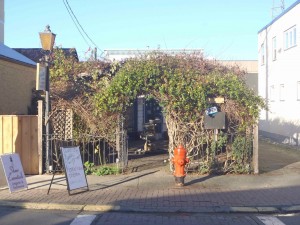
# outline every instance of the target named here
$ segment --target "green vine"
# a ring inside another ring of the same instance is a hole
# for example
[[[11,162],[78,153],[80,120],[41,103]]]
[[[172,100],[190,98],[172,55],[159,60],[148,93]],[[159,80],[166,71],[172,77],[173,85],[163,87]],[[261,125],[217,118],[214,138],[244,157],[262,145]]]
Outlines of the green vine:
[[[238,68],[229,68],[221,65],[215,61],[208,60],[199,55],[185,54],[174,56],[156,52],[140,57],[129,59],[122,64],[114,63],[108,65],[98,62],[77,63],[73,60],[66,59],[58,49],[51,72],[51,78],[55,83],[57,96],[66,100],[76,111],[77,133],[81,133],[83,129],[93,131],[104,136],[109,140],[114,141],[114,133],[119,115],[124,114],[138,96],[143,95],[154,99],[159,103],[163,110],[168,131],[169,141],[169,152],[171,156],[175,147],[183,143],[191,159],[200,158],[203,171],[211,171],[215,167],[219,169],[221,164],[228,171],[251,171],[250,161],[251,163],[252,139],[251,127],[256,124],[261,108],[266,109],[265,101],[248,88],[243,77],[244,72]],[[226,114],[227,127],[219,134],[216,142],[213,137],[212,131],[205,129],[204,124],[205,110],[211,106],[207,99],[221,97],[225,100],[223,104],[218,105],[219,110]],[[86,73],[90,74],[89,79],[75,75]],[[226,154],[225,161],[221,161],[223,154]],[[75,103],[80,102],[76,108]],[[59,85],[63,82],[63,88]]]
[[[188,154],[198,151],[204,162],[199,168],[203,171],[210,171],[214,167],[219,167],[220,163],[216,161],[216,157],[225,152],[233,158],[226,158],[227,161],[236,160],[230,167],[237,167],[246,168],[245,171],[249,171],[249,163],[251,160],[251,147],[252,134],[246,131],[256,123],[261,108],[266,108],[265,102],[251,90],[247,87],[243,77],[243,72],[237,68],[229,68],[222,66],[216,62],[207,60],[200,56],[191,55],[171,56],[157,52],[143,57],[128,60],[120,69],[108,87],[100,94],[95,95],[96,106],[99,112],[103,112],[116,114],[125,112],[128,107],[138,95],[143,95],[150,96],[157,100],[163,109],[168,129],[169,139],[169,151],[172,156],[173,147],[183,143],[188,150]],[[228,127],[218,137],[216,142],[212,137],[210,132],[206,132],[203,124],[205,109],[209,107],[208,98],[214,98],[220,96],[225,99],[225,103],[219,106],[220,110],[226,113],[228,123]],[[228,141],[228,137],[238,133],[239,135],[233,139],[232,151],[227,145]],[[207,135],[207,148],[202,141],[198,137],[203,135]],[[228,154],[231,150],[233,154]]]

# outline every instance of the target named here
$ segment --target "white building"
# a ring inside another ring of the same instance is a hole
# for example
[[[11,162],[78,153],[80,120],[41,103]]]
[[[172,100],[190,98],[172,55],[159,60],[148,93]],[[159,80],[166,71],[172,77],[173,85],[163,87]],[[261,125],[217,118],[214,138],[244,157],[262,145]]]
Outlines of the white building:
[[[269,111],[262,111],[260,116],[259,127],[260,133],[264,136],[275,139],[284,143],[299,145],[300,136],[300,42],[299,38],[300,22],[300,0],[298,0],[281,14],[264,27],[258,33],[258,46],[259,58],[258,63],[259,95],[267,100],[269,107]]]

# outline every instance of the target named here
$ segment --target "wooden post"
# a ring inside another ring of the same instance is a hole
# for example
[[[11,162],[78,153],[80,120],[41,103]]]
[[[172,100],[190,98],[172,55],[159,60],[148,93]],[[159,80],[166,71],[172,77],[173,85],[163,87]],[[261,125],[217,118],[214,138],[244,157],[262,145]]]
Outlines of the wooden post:
[[[253,162],[254,174],[259,174],[259,159],[258,152],[259,154],[258,141],[258,125],[256,125],[258,124],[254,125],[253,130]]]
[[[42,141],[43,137],[43,102],[42,100],[38,100],[38,147],[39,165],[39,174],[41,175],[43,172],[43,139]]]
[[[214,141],[217,142],[218,140],[218,132],[219,134],[218,129],[214,129]]]

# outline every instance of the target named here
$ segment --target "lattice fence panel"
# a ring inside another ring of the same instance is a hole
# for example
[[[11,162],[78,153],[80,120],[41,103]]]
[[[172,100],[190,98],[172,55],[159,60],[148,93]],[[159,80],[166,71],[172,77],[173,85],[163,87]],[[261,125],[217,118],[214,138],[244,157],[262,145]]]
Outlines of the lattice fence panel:
[[[72,109],[59,109],[54,112],[51,117],[51,122],[53,130],[53,133],[59,138],[63,140],[73,139],[73,113]]]

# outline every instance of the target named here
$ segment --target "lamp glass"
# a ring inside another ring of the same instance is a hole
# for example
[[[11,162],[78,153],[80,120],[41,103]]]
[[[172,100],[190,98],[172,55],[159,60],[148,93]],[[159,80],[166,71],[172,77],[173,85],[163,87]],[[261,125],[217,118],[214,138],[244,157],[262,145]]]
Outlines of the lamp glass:
[[[45,32],[41,32],[39,33],[42,46],[43,49],[45,50],[52,51],[54,44],[56,35],[52,33]]]

